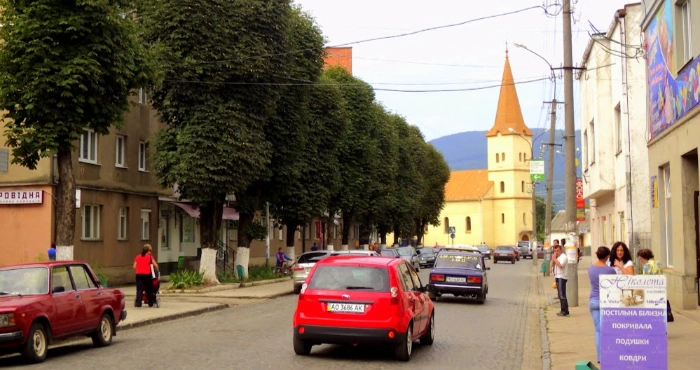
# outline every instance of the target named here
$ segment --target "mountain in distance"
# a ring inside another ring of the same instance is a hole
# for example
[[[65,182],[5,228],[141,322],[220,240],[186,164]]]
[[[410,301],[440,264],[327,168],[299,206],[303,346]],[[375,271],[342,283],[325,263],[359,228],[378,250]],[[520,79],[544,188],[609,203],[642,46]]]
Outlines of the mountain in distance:
[[[486,135],[487,131],[467,131],[438,138],[429,142],[442,153],[451,170],[486,169],[488,152]],[[563,154],[555,153],[554,158],[553,207],[554,212],[565,209],[565,156],[563,156],[564,130],[557,130],[555,134],[555,150]],[[545,129],[532,129],[533,138],[537,138],[533,146],[535,157],[545,159],[545,171],[547,168],[547,147],[541,145],[549,141],[549,133],[542,134]],[[546,185],[544,181],[537,183],[537,195],[546,198]],[[580,148],[580,130],[576,130],[576,147]],[[577,167],[577,176],[580,176],[580,167]],[[577,156],[581,154],[578,150]]]

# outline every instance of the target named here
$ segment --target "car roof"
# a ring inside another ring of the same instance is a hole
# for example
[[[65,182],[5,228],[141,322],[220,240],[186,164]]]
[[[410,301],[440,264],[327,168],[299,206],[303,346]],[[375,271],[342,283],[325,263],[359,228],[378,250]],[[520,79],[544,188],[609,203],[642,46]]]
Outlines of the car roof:
[[[445,250],[440,252],[440,254],[448,254],[461,255],[472,256],[483,257],[483,254],[482,254],[478,252],[469,251],[453,250]]]
[[[380,267],[385,267],[391,265],[393,261],[400,264],[403,260],[378,256],[358,256],[349,255],[345,256],[337,255],[320,260],[317,265],[356,265]]]
[[[0,270],[7,269],[23,268],[32,267],[48,267],[59,266],[80,264],[84,264],[88,265],[87,262],[78,260],[62,260],[60,261],[52,261],[36,262],[20,264],[11,265],[0,267]]]

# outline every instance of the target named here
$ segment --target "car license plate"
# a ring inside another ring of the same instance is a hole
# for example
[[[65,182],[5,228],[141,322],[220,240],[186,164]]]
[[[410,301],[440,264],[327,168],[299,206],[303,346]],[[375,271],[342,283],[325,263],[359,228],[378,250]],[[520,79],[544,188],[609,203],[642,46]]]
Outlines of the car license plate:
[[[365,304],[359,304],[337,303],[327,303],[327,312],[334,312],[357,313],[365,313]]]
[[[310,272],[310,268],[305,268],[305,273],[309,274],[308,273]]]
[[[463,283],[466,282],[466,278],[462,277],[446,277],[446,281],[449,282],[459,282]]]

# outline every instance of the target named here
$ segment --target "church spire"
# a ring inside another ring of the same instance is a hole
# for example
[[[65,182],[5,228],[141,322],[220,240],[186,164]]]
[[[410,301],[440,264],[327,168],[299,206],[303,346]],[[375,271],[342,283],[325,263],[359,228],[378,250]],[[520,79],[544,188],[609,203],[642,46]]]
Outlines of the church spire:
[[[506,55],[501,87],[494,126],[486,133],[486,137],[495,136],[499,133],[503,135],[521,134],[527,136],[532,136],[530,129],[525,125],[514,81],[508,56],[508,51],[506,45]],[[516,133],[509,132],[509,127],[516,131]]]

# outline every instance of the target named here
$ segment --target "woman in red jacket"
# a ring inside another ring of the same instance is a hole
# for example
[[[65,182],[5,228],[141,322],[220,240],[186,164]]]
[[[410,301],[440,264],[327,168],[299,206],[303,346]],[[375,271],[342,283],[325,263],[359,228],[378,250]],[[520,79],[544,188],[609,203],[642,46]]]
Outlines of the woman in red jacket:
[[[151,266],[153,266],[153,271],[159,271],[158,266],[152,255],[152,248],[150,244],[145,244],[140,254],[136,256],[133,266],[136,276],[136,285],[137,293],[135,301],[135,307],[141,307],[142,303],[142,297],[145,289],[148,300],[149,307],[153,306],[155,302],[155,298],[153,292],[152,279],[154,278],[152,273]]]

